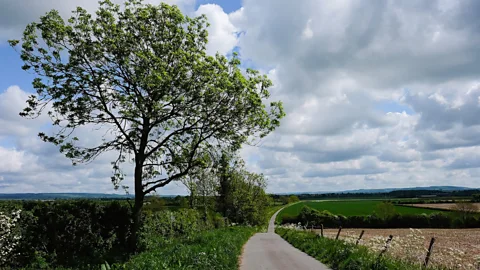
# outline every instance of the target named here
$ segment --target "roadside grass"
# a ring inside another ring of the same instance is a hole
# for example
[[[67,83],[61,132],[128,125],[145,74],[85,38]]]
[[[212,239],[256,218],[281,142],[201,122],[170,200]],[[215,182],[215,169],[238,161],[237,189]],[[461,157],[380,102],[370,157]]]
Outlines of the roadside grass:
[[[312,232],[299,231],[293,229],[277,228],[275,232],[295,247],[311,256],[335,270],[388,270],[392,269],[399,270],[416,270],[425,269],[420,265],[416,265],[406,261],[396,260],[387,255],[381,256],[371,251],[366,247],[353,245],[340,240],[336,240],[328,238],[323,238]],[[429,268],[427,269],[444,270],[448,268]]]
[[[113,265],[111,269],[146,269],[196,269],[200,270],[229,269],[238,269],[238,257],[241,255],[242,247],[253,234],[258,231],[256,227],[246,227],[238,226],[212,230],[198,233],[191,237],[179,238],[178,240],[168,244],[154,247],[131,258],[127,263]]]
[[[383,201],[370,201],[352,200],[350,201],[322,201],[324,202],[309,201],[301,202],[287,207],[279,213],[279,216],[287,215],[288,216],[295,216],[299,214],[303,206],[306,205],[310,207],[321,211],[326,210],[333,214],[337,215],[350,216],[364,216],[373,214],[377,206]],[[440,210],[415,207],[401,206],[395,205],[395,210],[400,214],[429,214],[441,212],[447,212]]]

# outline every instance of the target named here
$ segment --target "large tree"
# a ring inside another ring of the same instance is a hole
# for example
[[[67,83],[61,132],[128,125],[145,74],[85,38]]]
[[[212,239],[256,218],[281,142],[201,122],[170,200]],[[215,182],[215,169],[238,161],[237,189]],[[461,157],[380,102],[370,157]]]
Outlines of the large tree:
[[[15,47],[21,43],[21,58],[25,64],[22,69],[32,71],[36,76],[32,84],[37,93],[30,97],[21,116],[34,117],[45,111],[51,116],[53,125],[59,127],[51,134],[39,133],[41,139],[59,146],[61,152],[75,163],[89,162],[105,152],[114,151],[119,154],[113,161],[113,183],[117,189],[127,173],[122,170],[124,162],[131,161],[135,165],[133,170],[135,202],[133,209],[133,240],[140,225],[140,215],[145,195],[186,175],[191,169],[201,165],[205,155],[210,148],[228,145],[238,147],[252,138],[266,135],[277,127],[284,113],[280,102],[263,103],[269,96],[268,88],[273,84],[267,77],[254,70],[242,70],[239,59],[235,53],[230,59],[221,55],[211,56],[206,55],[208,21],[205,16],[191,18],[184,16],[178,8],[163,3],[159,5],[148,5],[138,0],[127,0],[122,7],[107,0],[100,2],[100,6],[94,15],[79,7],[74,11],[72,17],[66,22],[55,9],[47,13],[37,22],[29,24],[24,31],[22,40],[11,40],[10,45]],[[91,146],[75,136],[75,130],[82,126],[103,128],[109,131],[100,144]]]

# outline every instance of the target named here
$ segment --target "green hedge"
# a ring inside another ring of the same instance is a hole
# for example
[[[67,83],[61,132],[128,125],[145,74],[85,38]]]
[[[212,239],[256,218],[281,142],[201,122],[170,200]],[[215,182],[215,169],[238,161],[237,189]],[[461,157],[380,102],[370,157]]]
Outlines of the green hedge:
[[[439,212],[428,215],[424,214],[418,215],[396,214],[387,218],[381,218],[375,215],[361,216],[353,216],[347,217],[339,215],[334,215],[326,211],[319,211],[304,205],[298,216],[281,215],[281,224],[298,223],[304,225],[317,227],[321,224],[326,228],[336,228],[340,226],[347,228],[480,228],[480,218],[476,215],[470,215],[464,216]]]
[[[76,201],[69,201],[41,202],[26,201],[22,205],[22,210],[19,227],[21,234],[20,242],[16,249],[17,256],[11,267],[22,267],[41,268],[49,266],[60,267],[81,267],[99,264],[105,259],[114,260],[125,256],[128,252],[128,239],[130,235],[130,208],[117,202],[101,203],[86,200]]]
[[[338,241],[328,238],[323,238],[314,233],[294,230],[290,229],[277,228],[276,232],[289,243],[335,270],[385,270],[389,269],[402,270],[408,270],[423,269],[421,266],[402,261],[395,260],[386,255],[381,257],[362,246],[356,246],[342,241]],[[428,268],[431,269],[438,269],[436,268]]]
[[[125,264],[114,264],[111,269],[184,269],[211,270],[220,269],[225,270],[232,269],[238,269],[238,258],[242,252],[242,247],[246,242],[257,230],[253,227],[230,227],[226,228],[194,233],[191,235],[178,238],[171,242],[149,247],[149,250],[135,256]],[[152,242],[162,243],[163,239],[159,239]]]
[[[15,205],[16,208],[22,208],[21,217],[18,224],[21,237],[20,242],[15,251],[17,255],[8,267],[17,268],[25,267],[30,269],[53,268],[73,268],[92,269],[107,261],[111,263],[127,261],[131,254],[129,239],[131,232],[131,214],[130,207],[126,204],[115,201],[111,202],[101,202],[89,200],[67,200],[49,202],[27,201]],[[177,211],[161,211],[157,212],[145,211],[143,218],[144,220],[141,232],[141,247],[147,249],[153,245],[172,243],[177,237],[188,237],[204,230],[223,226],[223,219],[211,213],[205,220],[196,210],[186,209],[181,209]]]

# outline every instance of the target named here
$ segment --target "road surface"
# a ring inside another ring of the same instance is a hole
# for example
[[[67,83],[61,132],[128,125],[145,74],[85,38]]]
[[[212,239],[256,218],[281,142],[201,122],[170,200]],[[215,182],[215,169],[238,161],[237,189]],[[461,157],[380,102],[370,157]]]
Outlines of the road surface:
[[[274,225],[276,216],[280,210],[274,214],[270,220],[267,233],[256,233],[245,245],[241,261],[240,270],[312,270],[328,270],[328,268],[315,259],[295,248],[274,232]]]

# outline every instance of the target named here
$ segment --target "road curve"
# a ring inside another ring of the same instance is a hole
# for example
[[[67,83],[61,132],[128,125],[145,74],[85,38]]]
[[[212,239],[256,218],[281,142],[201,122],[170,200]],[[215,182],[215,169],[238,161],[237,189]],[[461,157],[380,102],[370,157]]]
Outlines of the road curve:
[[[270,220],[267,233],[257,233],[248,241],[244,248],[240,266],[240,270],[291,270],[295,269],[296,270],[326,270],[330,269],[315,259],[295,248],[274,232],[275,219],[280,210],[274,214]]]

